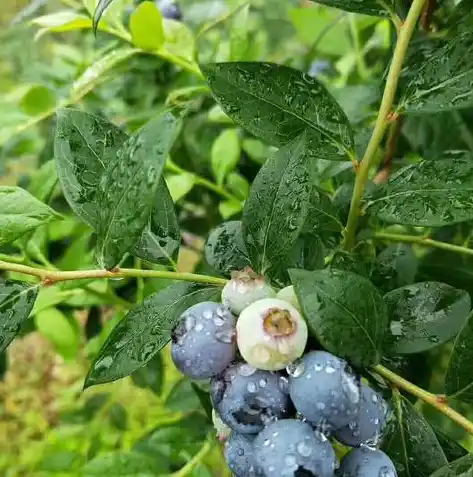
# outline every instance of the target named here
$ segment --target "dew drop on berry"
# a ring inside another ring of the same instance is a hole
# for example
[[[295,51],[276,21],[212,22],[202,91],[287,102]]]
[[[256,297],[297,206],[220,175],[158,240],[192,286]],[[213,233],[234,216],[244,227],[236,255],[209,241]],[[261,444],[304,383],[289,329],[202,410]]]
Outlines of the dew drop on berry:
[[[379,400],[378,395],[375,393],[373,393],[371,399],[373,403],[377,403]]]
[[[306,443],[307,442],[302,441],[297,444],[296,449],[299,454],[304,457],[309,457],[312,451],[311,447]]]
[[[289,383],[288,379],[284,376],[281,376],[278,381],[279,388],[284,392],[287,393],[289,388]]]
[[[325,367],[325,372],[328,374],[333,374],[336,370],[331,364],[327,364]]]
[[[206,319],[211,319],[213,315],[213,312],[210,310],[205,310],[203,313],[203,317]]]
[[[215,326],[223,326],[225,322],[221,317],[216,316],[215,318],[214,316],[213,322]]]
[[[324,366],[320,363],[316,363],[314,366],[314,370],[317,372],[318,372],[322,371],[323,367]]]
[[[302,360],[297,360],[287,366],[286,370],[289,375],[295,378],[301,376],[304,371],[304,364]]]
[[[325,403],[321,402],[317,402],[316,405],[317,410],[321,410],[321,411],[325,409],[326,407]]]
[[[252,393],[256,392],[257,388],[256,384],[253,382],[249,382],[247,385],[247,391],[251,393]]]
[[[215,338],[219,341],[229,344],[233,342],[234,336],[234,331],[232,330],[224,330],[220,331],[215,332]]]
[[[187,331],[191,331],[194,328],[195,324],[195,318],[192,316],[187,316],[185,319],[185,328]]]
[[[270,443],[271,443],[269,439],[266,439],[263,443],[263,444],[265,447],[269,447]]]
[[[379,477],[395,477],[393,470],[386,466],[384,466],[380,469],[379,473]]]
[[[195,331],[198,332],[202,331],[204,327],[202,323],[197,323],[195,327]]]
[[[266,387],[267,383],[267,380],[263,378],[264,379],[260,379],[259,382],[259,386],[263,388]]]
[[[285,459],[284,459],[286,466],[290,467],[294,466],[297,462],[297,460],[295,456],[291,454],[287,454],[289,455],[286,455]]]
[[[256,372],[256,368],[246,363],[244,363],[240,365],[238,369],[238,372],[241,376],[248,377],[252,375]]]

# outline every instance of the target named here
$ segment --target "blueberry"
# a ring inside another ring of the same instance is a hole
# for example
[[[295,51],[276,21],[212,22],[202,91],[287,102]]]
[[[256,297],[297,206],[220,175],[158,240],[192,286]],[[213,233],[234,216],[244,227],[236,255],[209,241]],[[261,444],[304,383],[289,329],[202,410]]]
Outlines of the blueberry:
[[[382,436],[386,420],[387,406],[382,396],[377,393],[366,385],[361,384],[361,395],[360,408],[358,413],[348,425],[338,430],[334,433],[334,437],[340,442],[348,446],[357,447],[364,443],[364,444],[376,446]]]
[[[248,267],[240,271],[233,272],[231,280],[224,286],[222,293],[222,302],[231,309],[234,314],[239,315],[246,307],[259,300],[265,298],[275,298],[276,292],[265,281],[263,277],[255,273],[251,268]]]
[[[271,370],[280,370],[301,356],[306,346],[308,335],[307,326],[304,320],[296,308],[287,302],[276,298],[266,298],[255,302],[243,310],[238,319],[236,327],[238,348],[243,358],[250,364],[258,369]]]
[[[375,450],[368,447],[361,447],[351,451],[343,457],[336,475],[339,477],[398,477],[393,463],[389,457],[383,452],[379,450]]]
[[[289,375],[290,395],[296,409],[299,413],[316,427],[325,431],[333,431],[349,424],[357,414],[360,406],[360,384],[353,374],[348,370],[347,362],[325,351],[314,351],[309,353],[288,368]]]
[[[236,350],[234,339],[234,317],[228,309],[217,303],[211,302],[205,302],[195,305],[186,310],[181,316],[172,334],[172,342],[171,351],[173,360],[176,366],[184,375],[196,379],[202,379],[214,376],[223,371],[234,359]]]
[[[323,73],[327,72],[330,68],[331,66],[330,62],[325,60],[317,60],[313,62],[312,62],[310,66],[308,74],[310,75],[308,76],[316,77]]]
[[[266,477],[333,477],[336,464],[335,452],[327,438],[322,434],[312,429],[307,423],[292,419],[287,419],[272,423],[263,430],[256,438],[253,443],[253,447],[257,465],[262,469]]]
[[[156,0],[156,4],[164,18],[176,20],[182,20],[182,13],[179,5],[172,0]]]
[[[255,456],[254,458],[253,442],[254,436],[247,436],[232,432],[228,440],[225,445],[224,452],[225,459],[230,469],[233,473],[235,477],[255,477],[263,475],[261,470],[256,465]]]
[[[220,375],[211,379],[211,397],[213,405],[223,421],[233,430],[242,434],[255,434],[261,431],[265,425],[273,419],[288,417],[292,410],[291,404],[288,393],[287,379],[278,373],[274,373],[258,370],[246,363],[238,363],[229,367]]]

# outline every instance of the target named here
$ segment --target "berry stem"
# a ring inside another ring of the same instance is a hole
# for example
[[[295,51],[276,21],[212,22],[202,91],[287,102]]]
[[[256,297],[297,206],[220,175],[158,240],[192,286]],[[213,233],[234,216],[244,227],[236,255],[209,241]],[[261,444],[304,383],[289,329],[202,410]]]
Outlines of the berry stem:
[[[382,232],[377,232],[373,235],[375,239],[420,245],[421,246],[441,249],[465,255],[473,256],[473,249],[461,246],[443,242],[430,239],[430,238],[422,236],[410,235],[397,234]]]
[[[396,45],[393,55],[380,107],[373,132],[364,155],[357,172],[347,224],[345,230],[343,246],[346,250],[352,249],[355,243],[355,235],[363,197],[368,175],[377,151],[389,124],[389,116],[391,112],[397,88],[399,76],[404,62],[408,46],[424,4],[426,0],[413,0],[412,4],[406,19],[400,28]]]
[[[377,373],[384,378],[394,384],[395,387],[405,390],[441,412],[459,425],[473,436],[473,423],[449,406],[445,397],[431,393],[415,385],[382,365],[377,365],[372,369]]]
[[[191,273],[156,270],[127,269],[105,270],[101,269],[87,270],[68,271],[48,270],[20,264],[4,261],[0,261],[0,270],[15,272],[34,276],[39,278],[44,282],[50,284],[62,281],[89,279],[120,278],[129,277],[156,278],[161,278],[223,286],[227,283],[226,279],[210,276],[195,274]]]

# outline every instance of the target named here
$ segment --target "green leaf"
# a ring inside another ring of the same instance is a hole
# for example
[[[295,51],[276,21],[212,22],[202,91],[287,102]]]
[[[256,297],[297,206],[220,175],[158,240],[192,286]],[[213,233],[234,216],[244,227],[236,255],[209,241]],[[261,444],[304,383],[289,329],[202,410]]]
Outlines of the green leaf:
[[[66,360],[72,360],[76,358],[80,345],[80,330],[74,318],[67,316],[56,308],[48,308],[35,314],[35,320],[36,327],[40,333],[50,341],[56,351]]]
[[[166,158],[173,144],[181,122],[169,112],[165,112],[145,125],[137,134],[129,138],[116,156],[109,164],[104,174],[100,192],[96,202],[100,205],[97,233],[97,256],[99,264],[105,268],[110,269],[117,265],[125,254],[134,248],[148,223],[157,196],[157,192]]]
[[[230,48],[229,59],[232,61],[236,61],[244,59],[248,59],[248,51],[250,46],[249,29],[251,24],[249,21],[249,16],[250,4],[248,3],[243,5],[232,14],[231,19],[230,40],[229,38]]]
[[[396,392],[393,397],[393,402],[396,418],[395,422],[388,431],[384,439],[382,450],[387,453],[394,463],[398,473],[398,477],[427,477],[439,468],[447,464],[447,460],[433,430],[416,408],[405,398]]]
[[[59,109],[57,113],[57,126],[54,151],[59,180],[65,197],[73,211],[83,220],[94,229],[98,229],[99,213],[101,206],[98,199],[99,187],[103,174],[107,165],[114,161],[118,151],[126,140],[128,135],[109,121],[78,110],[68,109]]]
[[[450,39],[425,42],[414,46],[411,53],[408,57],[400,79],[400,89],[403,93],[400,105],[409,113],[435,113],[439,111],[459,109],[473,106],[473,92],[471,86],[473,79],[473,66],[467,59],[473,46],[473,34],[469,31],[454,36]]]
[[[250,186],[248,180],[241,174],[237,172],[231,172],[226,179],[226,188],[231,192],[239,199],[243,201],[246,200],[249,194]]]
[[[148,1],[144,1],[138,5],[131,15],[129,26],[132,37],[133,44],[137,47],[146,50],[158,50],[163,44],[165,39],[162,16],[160,11],[154,2]]]
[[[369,366],[379,363],[381,355],[381,349],[388,323],[388,316],[386,306],[379,292],[370,281],[363,277],[347,271],[331,269],[312,271],[298,270],[292,269],[289,273],[310,330],[327,350],[337,355],[348,359],[356,366]]]
[[[266,161],[255,178],[248,199],[245,204],[242,221],[244,239],[250,260],[255,270],[262,274],[266,274],[279,266],[281,258],[291,252],[304,227],[310,201],[310,180],[306,165],[307,158],[305,146],[305,138],[301,137],[280,149]]]
[[[157,395],[161,394],[163,386],[165,374],[165,369],[162,357],[158,352],[146,365],[133,372],[131,376],[133,383],[140,388],[149,389]]]
[[[189,307],[195,304],[206,300],[219,299],[221,289],[213,287],[203,287],[196,284],[186,283],[177,283],[150,296],[143,305],[129,312],[125,318],[114,328],[91,367],[85,382],[85,387],[116,380],[129,375],[148,363],[171,339],[171,333],[181,314]]]
[[[385,187],[380,188],[368,206],[368,211],[383,221],[407,225],[439,227],[473,219],[473,161],[470,155],[464,155],[453,160],[445,159],[425,161],[402,168],[388,183]]]
[[[184,58],[197,69],[197,65],[193,63],[195,50],[195,41],[193,33],[187,25],[182,22],[170,19],[164,18],[163,21],[165,41],[158,53],[171,62],[176,62],[174,57]]]
[[[102,454],[90,461],[86,463],[82,470],[82,477],[101,477],[105,476],[112,477],[156,477],[166,473],[166,468],[160,459],[151,457],[138,452],[115,452],[117,453]]]
[[[199,398],[195,392],[191,381],[187,379],[182,379],[173,386],[166,399],[165,405],[167,409],[174,411],[183,411],[187,412],[191,410],[199,409],[201,405]]]
[[[368,15],[386,17],[390,15],[390,13],[387,7],[393,9],[393,0],[319,0],[315,0],[319,3],[346,11]]]
[[[435,427],[433,427],[434,432],[449,462],[459,459],[464,456],[468,454],[467,450],[455,440],[441,430]]]
[[[430,477],[471,477],[473,474],[473,454],[469,454],[462,457],[457,460],[450,463],[442,467],[433,473],[432,473]]]
[[[240,159],[241,151],[239,134],[237,129],[226,129],[217,137],[212,146],[211,161],[212,170],[218,185],[222,185],[227,175],[234,170]]]
[[[196,183],[196,177],[194,174],[185,172],[181,174],[174,174],[166,177],[166,183],[172,198],[173,202],[177,202],[188,194],[193,188]]]
[[[43,202],[49,202],[58,181],[58,178],[56,168],[56,162],[52,159],[43,164],[31,177],[31,180],[28,186],[28,191],[39,200]]]
[[[321,83],[297,70],[281,65],[271,63],[249,62],[234,62],[202,65],[202,70],[216,99],[226,114],[238,124],[256,136],[274,146],[284,146],[306,131],[308,148],[315,157],[333,160],[345,160],[347,153],[352,154],[354,143],[352,131],[345,113]]]
[[[0,246],[10,243],[23,236],[27,233],[46,223],[55,218],[61,218],[61,215],[56,212],[51,208],[38,200],[25,190],[18,187],[0,186]]]
[[[62,10],[64,11],[59,11],[34,18],[31,22],[34,25],[41,27],[41,30],[37,33],[35,38],[37,39],[47,32],[63,32],[84,29],[90,29],[92,26],[92,22],[90,18],[73,10]]]
[[[109,414],[110,423],[117,429],[123,431],[127,430],[128,426],[128,415],[127,411],[123,405],[119,403],[113,403],[110,409]]]
[[[390,352],[394,354],[407,354],[424,352],[448,341],[455,336],[465,323],[470,311],[471,301],[468,292],[460,290],[443,283],[433,282],[421,282],[399,288],[388,293],[384,296],[384,300],[387,305],[390,319],[390,335],[387,339]]]
[[[207,262],[218,272],[226,276],[230,276],[231,272],[236,270],[240,270],[250,265],[248,255],[243,238],[241,221],[229,221],[220,225],[211,232],[205,245],[204,251]]]
[[[54,108],[57,102],[56,96],[50,88],[42,85],[32,85],[22,99],[20,105],[24,112],[29,115],[35,116]]]
[[[0,283],[0,354],[4,351],[15,337],[20,331],[22,325],[28,318],[32,309],[38,293],[38,286],[11,280],[2,280]]]
[[[471,345],[473,338],[473,314],[471,314],[455,341],[454,347],[451,355],[445,379],[446,392],[448,396],[462,401],[472,403],[473,399],[473,349]]]
[[[241,212],[243,207],[241,202],[231,199],[229,200],[223,201],[219,203],[218,208],[220,214],[225,220]]]
[[[418,269],[418,260],[410,245],[398,243],[390,245],[383,250],[376,258],[370,279],[377,287],[386,292],[395,288],[399,288],[413,283]]]
[[[174,208],[174,204],[169,191],[163,178],[161,178],[150,219],[135,248],[133,254],[138,257],[153,263],[166,265],[174,267],[176,262],[180,243],[180,234],[179,225]]]
[[[95,34],[96,34],[100,20],[105,11],[111,4],[114,0],[99,0],[94,13],[93,20],[93,29]]]

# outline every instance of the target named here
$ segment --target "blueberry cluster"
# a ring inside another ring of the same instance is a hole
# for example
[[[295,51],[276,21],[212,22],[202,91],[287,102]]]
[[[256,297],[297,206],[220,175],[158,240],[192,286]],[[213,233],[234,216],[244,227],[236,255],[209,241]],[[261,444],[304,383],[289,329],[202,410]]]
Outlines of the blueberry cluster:
[[[283,288],[278,293],[259,276],[248,268],[234,274],[222,291],[222,303],[206,302],[192,306],[182,314],[172,336],[172,358],[182,373],[193,379],[210,379],[211,398],[214,409],[214,422],[219,438],[225,441],[225,458],[235,477],[397,477],[394,465],[387,455],[376,449],[386,422],[387,406],[382,397],[353,374],[346,361],[324,351],[306,351],[308,332],[292,287]],[[338,463],[331,439],[354,448]]]

